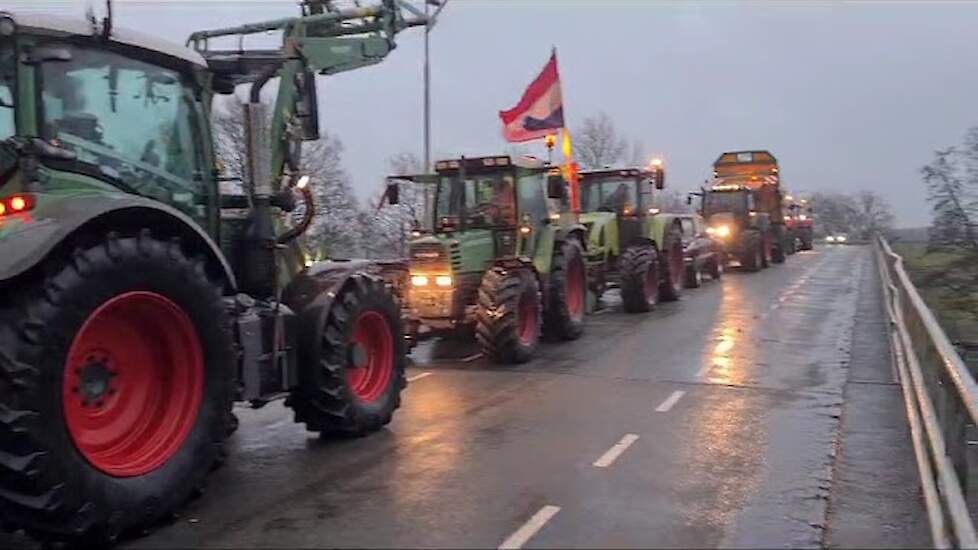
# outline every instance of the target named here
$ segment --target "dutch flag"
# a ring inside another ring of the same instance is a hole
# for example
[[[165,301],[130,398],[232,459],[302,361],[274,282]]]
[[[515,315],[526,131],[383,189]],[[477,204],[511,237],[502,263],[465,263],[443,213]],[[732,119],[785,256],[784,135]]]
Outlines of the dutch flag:
[[[564,127],[562,104],[561,89],[557,64],[556,52],[555,50],[539,75],[526,90],[518,104],[510,110],[498,112],[503,124],[503,135],[507,142],[521,142],[542,138]]]

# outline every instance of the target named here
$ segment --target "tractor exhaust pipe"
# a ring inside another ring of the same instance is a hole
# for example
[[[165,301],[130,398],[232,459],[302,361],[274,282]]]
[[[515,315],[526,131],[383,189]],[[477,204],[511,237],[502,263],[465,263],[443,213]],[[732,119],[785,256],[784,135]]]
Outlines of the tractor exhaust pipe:
[[[268,107],[260,102],[260,90],[274,75],[278,68],[271,68],[263,73],[251,86],[249,102],[244,105],[244,120],[247,155],[247,189],[251,199],[252,208],[249,217],[249,223],[241,244],[240,282],[244,291],[262,298],[274,296],[276,276],[275,263],[276,240],[272,217],[271,203],[273,190],[270,175],[268,113]]]

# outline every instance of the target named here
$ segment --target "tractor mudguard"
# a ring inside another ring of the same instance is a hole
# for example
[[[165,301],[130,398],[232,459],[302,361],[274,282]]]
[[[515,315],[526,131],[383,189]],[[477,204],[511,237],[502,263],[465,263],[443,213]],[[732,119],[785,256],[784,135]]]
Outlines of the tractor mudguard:
[[[192,242],[198,248],[206,251],[213,265],[219,266],[225,281],[225,291],[233,293],[236,288],[234,273],[220,249],[206,232],[192,219],[178,210],[151,199],[129,194],[115,193],[81,194],[68,196],[39,193],[33,195],[35,206],[27,213],[8,217],[0,222],[0,281],[6,281],[23,274],[40,263],[60,244],[73,235],[88,228],[110,230],[114,227],[134,228],[167,226],[167,230]]]
[[[586,255],[587,249],[587,227],[582,224],[575,223],[563,226],[546,225],[540,231],[532,263],[537,272],[543,277],[550,272],[553,256],[557,243],[561,243],[571,235],[577,235]]]
[[[282,302],[298,314],[300,328],[298,352],[299,364],[313,364],[321,355],[322,337],[328,315],[334,299],[346,285],[353,284],[353,278],[359,275],[383,280],[392,286],[397,299],[403,310],[408,274],[408,264],[406,260],[382,261],[360,259],[317,262],[294,277],[283,293]]]
[[[668,213],[660,213],[651,217],[650,232],[648,236],[653,242],[660,251],[665,238],[666,232],[672,227],[679,223],[680,216]]]

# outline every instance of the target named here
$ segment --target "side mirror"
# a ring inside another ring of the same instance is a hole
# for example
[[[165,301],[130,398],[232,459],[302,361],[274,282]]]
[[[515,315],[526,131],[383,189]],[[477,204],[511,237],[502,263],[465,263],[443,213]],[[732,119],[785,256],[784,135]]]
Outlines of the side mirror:
[[[553,199],[562,199],[566,197],[566,186],[563,177],[559,175],[549,175],[547,178],[547,197]]]
[[[314,72],[306,70],[296,75],[297,82],[300,95],[296,103],[296,114],[301,130],[301,139],[305,141],[314,141],[320,138],[318,115],[318,100],[316,90],[316,76]]]
[[[387,199],[388,204],[393,205],[399,205],[399,186],[397,182],[388,182],[385,194]]]
[[[661,167],[655,170],[655,187],[657,190],[661,190],[665,188],[665,171]]]
[[[686,203],[689,207],[690,206],[693,204],[693,195],[687,195],[686,199]]]

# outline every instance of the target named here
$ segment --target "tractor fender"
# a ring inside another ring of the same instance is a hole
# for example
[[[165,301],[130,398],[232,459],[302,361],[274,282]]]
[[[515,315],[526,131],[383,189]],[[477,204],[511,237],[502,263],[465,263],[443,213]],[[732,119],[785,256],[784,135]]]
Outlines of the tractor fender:
[[[578,239],[586,255],[588,241],[587,228],[584,224],[576,223],[563,226],[557,226],[547,225],[542,228],[537,240],[537,244],[532,262],[535,269],[540,277],[545,277],[550,272],[553,255],[559,244],[570,238]]]
[[[283,292],[282,302],[295,312],[299,319],[298,352],[299,364],[315,364],[321,354],[322,336],[327,318],[334,300],[347,287],[354,284],[357,276],[386,281],[390,285],[403,310],[405,296],[404,290],[408,276],[407,261],[379,261],[359,259],[351,260],[335,260],[318,262],[294,276]]]
[[[587,237],[587,226],[581,223],[575,223],[564,226],[556,227],[555,230],[555,240],[561,242],[572,235],[581,241],[582,246],[586,246]]]
[[[665,235],[671,228],[680,226],[680,216],[675,214],[665,213],[655,214],[651,219],[650,230],[648,237],[652,240],[654,245],[660,250],[665,240]]]
[[[91,231],[103,232],[125,230],[137,231],[147,227],[157,235],[179,237],[195,251],[206,255],[210,272],[223,278],[226,294],[236,291],[236,281],[232,268],[213,239],[189,216],[165,204],[148,198],[126,194],[97,194],[56,197],[49,194],[35,193],[36,207],[28,213],[0,222],[0,281],[7,281],[24,274],[38,265],[58,248],[72,243],[76,237]]]

